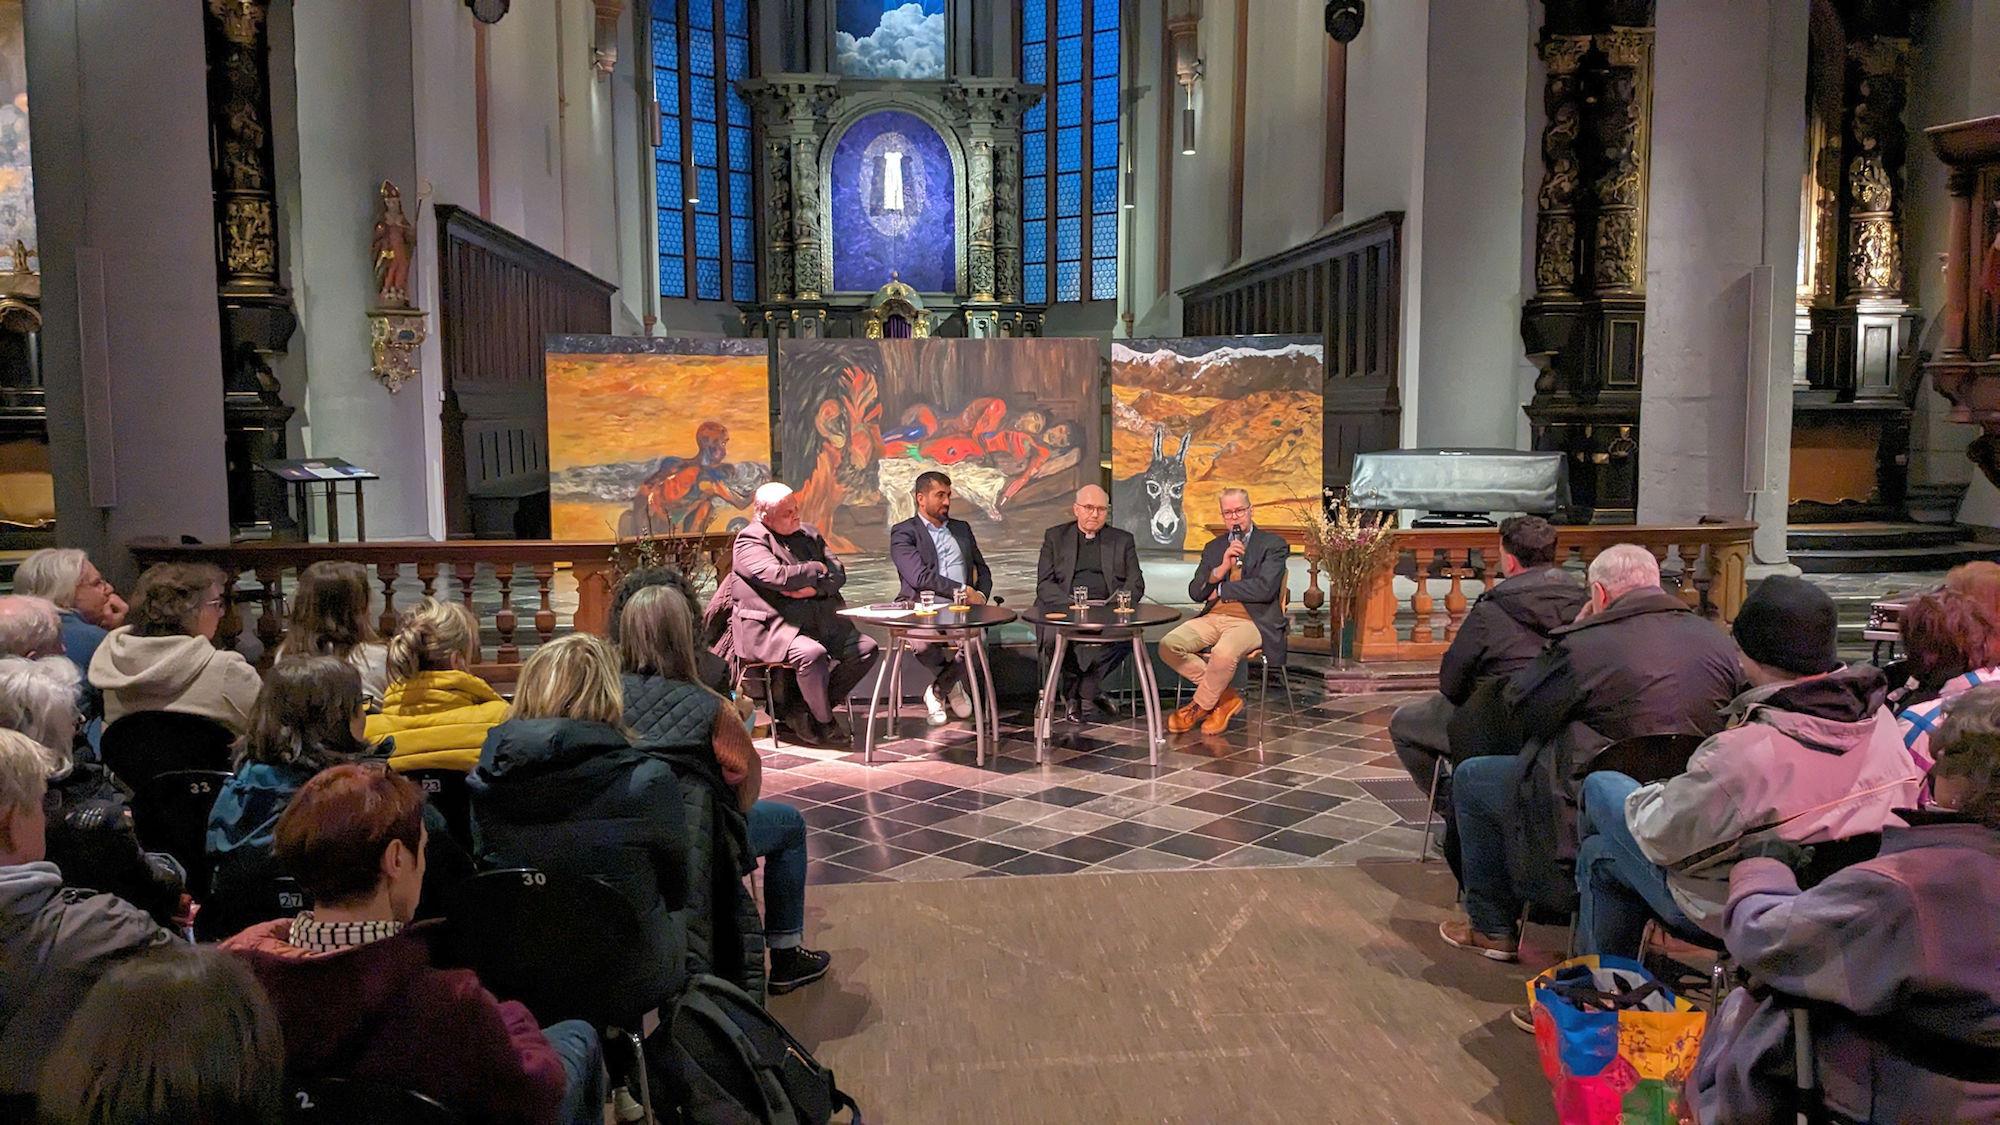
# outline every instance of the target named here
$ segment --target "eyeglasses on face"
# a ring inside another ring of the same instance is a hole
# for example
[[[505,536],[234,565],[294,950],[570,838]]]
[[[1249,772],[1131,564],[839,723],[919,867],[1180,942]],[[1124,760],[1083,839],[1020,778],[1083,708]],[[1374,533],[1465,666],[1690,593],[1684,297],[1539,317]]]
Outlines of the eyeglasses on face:
[[[1248,514],[1250,508],[1238,506],[1222,508],[1221,513],[1226,516],[1230,516]]]
[[[1094,505],[1076,504],[1076,509],[1080,512],[1101,514],[1108,513],[1108,506],[1104,505]]]

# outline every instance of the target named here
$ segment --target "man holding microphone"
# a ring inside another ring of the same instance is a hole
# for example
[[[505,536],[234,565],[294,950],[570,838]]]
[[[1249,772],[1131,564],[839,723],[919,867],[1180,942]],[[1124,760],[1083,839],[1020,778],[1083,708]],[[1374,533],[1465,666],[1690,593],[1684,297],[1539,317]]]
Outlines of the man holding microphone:
[[[1168,731],[1182,734],[1200,723],[1203,733],[1220,734],[1243,705],[1242,697],[1230,686],[1237,666],[1246,654],[1260,647],[1271,665],[1282,666],[1285,660],[1285,616],[1282,600],[1288,545],[1281,537],[1253,526],[1251,501],[1245,489],[1231,487],[1220,494],[1220,511],[1227,533],[1207,543],[1189,586],[1190,599],[1204,605],[1199,614],[1175,627],[1160,642],[1161,660],[1196,687],[1194,698],[1168,718]]]

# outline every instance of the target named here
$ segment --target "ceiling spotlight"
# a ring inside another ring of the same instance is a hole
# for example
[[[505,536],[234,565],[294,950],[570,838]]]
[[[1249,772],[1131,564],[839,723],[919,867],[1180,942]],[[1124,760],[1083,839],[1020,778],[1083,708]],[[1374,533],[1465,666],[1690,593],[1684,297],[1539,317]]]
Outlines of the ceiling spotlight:
[[[1337,42],[1344,44],[1353,41],[1361,31],[1365,17],[1365,0],[1328,0],[1324,10],[1325,27],[1327,34]]]

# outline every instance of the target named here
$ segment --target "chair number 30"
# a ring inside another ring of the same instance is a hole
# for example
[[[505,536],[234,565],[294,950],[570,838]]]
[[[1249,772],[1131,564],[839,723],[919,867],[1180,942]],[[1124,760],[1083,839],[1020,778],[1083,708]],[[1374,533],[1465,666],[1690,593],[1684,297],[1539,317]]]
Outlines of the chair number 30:
[[[537,870],[522,873],[522,882],[524,886],[546,886],[546,874]]]

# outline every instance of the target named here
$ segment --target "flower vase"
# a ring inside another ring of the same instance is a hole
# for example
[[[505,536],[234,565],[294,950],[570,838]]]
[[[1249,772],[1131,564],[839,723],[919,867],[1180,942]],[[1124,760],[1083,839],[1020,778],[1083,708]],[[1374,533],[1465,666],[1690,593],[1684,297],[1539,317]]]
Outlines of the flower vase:
[[[1309,638],[1320,638],[1323,634],[1323,626],[1320,616],[1320,611],[1326,599],[1319,585],[1319,559],[1308,555],[1309,582],[1301,600],[1305,608],[1303,635]]]

